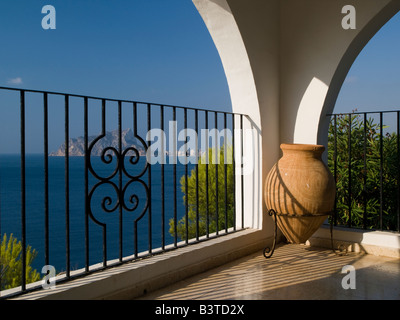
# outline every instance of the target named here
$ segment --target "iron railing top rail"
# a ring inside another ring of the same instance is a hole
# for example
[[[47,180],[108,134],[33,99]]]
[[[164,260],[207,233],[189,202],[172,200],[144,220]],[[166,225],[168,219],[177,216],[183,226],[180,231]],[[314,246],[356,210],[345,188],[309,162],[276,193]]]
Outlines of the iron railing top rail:
[[[368,114],[372,114],[387,113],[400,112],[400,107],[399,109],[393,110],[372,111],[361,111],[347,112],[329,113],[325,115],[327,116],[344,115],[357,115]]]
[[[67,93],[63,92],[42,90],[21,88],[8,87],[0,86],[0,90],[22,91],[27,92],[44,94],[45,93],[53,95],[68,96],[70,97],[85,98],[96,100],[103,100],[116,102],[129,103],[133,103],[147,105],[159,106],[175,108],[198,111],[217,113],[221,113],[233,115],[241,115],[246,117],[250,117],[246,114],[241,113],[219,110],[215,110],[203,108],[182,106],[158,103],[132,100],[127,99],[107,98],[103,97],[80,94]]]

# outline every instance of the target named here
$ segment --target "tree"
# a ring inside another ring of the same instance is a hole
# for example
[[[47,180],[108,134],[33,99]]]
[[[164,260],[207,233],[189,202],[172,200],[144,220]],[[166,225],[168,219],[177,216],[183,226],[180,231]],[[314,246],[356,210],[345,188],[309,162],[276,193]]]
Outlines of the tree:
[[[197,202],[196,182],[197,178],[196,173],[196,169],[191,170],[190,174],[187,179],[187,193],[186,190],[186,179],[183,175],[180,180],[181,189],[184,194],[183,203],[186,204],[186,197],[188,205],[188,225],[186,223],[186,214],[176,223],[177,234],[182,240],[186,240],[186,225],[187,229],[188,239],[195,238],[198,226],[199,232],[198,237],[206,234],[216,232],[218,225],[218,230],[233,227],[234,223],[234,195],[235,191],[233,169],[232,163],[225,164],[225,156],[229,158],[232,154],[232,147],[226,147],[227,152],[224,152],[225,147],[221,147],[219,151],[219,160],[217,165],[211,160],[215,158],[215,149],[210,148],[206,154],[199,160],[198,167],[198,200]],[[174,219],[170,219],[169,223],[170,227],[169,231],[171,235],[175,235],[175,224]],[[226,167],[226,179],[227,201],[225,198],[225,165]],[[218,168],[218,188],[216,186],[216,168]],[[208,207],[207,204],[207,186],[208,188]],[[218,189],[218,200],[215,194]],[[207,160],[207,156],[209,165],[206,164]],[[217,202],[218,204],[218,214],[217,211]],[[206,182],[208,175],[208,184]]]
[[[336,131],[333,120],[329,129],[328,152],[328,165],[333,174],[335,169],[335,136],[336,138],[336,160],[337,220],[338,224],[370,229],[381,229],[396,230],[396,211],[398,204],[397,194],[398,174],[399,169],[397,147],[397,136],[396,132],[381,134],[381,124],[383,129],[388,128],[382,124],[374,123],[374,119],[370,118],[365,121],[357,114],[336,116]],[[382,227],[380,221],[380,211],[382,207]],[[381,187],[383,197],[381,202]],[[383,156],[381,158],[381,146]]]
[[[16,287],[22,285],[22,259],[21,255],[22,251],[22,244],[11,234],[7,241],[7,236],[5,233],[2,240],[0,243],[0,289],[4,290]],[[40,280],[40,274],[30,266],[37,255],[37,251],[28,245],[26,249],[26,284]]]

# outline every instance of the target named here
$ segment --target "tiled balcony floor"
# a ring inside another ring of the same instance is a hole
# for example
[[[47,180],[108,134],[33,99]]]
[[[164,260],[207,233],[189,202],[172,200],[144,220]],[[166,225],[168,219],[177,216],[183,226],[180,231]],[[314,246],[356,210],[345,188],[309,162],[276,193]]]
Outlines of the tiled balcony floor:
[[[283,245],[276,248],[273,256],[268,260],[263,257],[262,252],[258,252],[227,264],[179,282],[173,285],[155,292],[145,295],[140,299],[155,300],[227,300],[232,299],[251,300],[286,299],[295,300],[300,299],[304,300],[319,299],[329,300],[334,299],[346,300],[353,299],[362,300],[367,299],[400,300],[400,259],[353,253],[340,256],[327,249],[315,248],[302,245]],[[356,288],[345,290],[342,286],[342,280],[347,274],[341,272],[344,265],[351,265],[355,268],[356,276]]]

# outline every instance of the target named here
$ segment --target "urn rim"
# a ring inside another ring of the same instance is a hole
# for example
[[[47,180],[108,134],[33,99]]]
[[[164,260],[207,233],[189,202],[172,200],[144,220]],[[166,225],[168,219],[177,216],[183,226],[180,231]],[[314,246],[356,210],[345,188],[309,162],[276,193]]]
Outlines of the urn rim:
[[[280,146],[280,147],[283,151],[287,150],[300,151],[313,151],[322,152],[325,150],[325,146],[321,145],[314,144],[310,144],[290,143],[282,143]]]

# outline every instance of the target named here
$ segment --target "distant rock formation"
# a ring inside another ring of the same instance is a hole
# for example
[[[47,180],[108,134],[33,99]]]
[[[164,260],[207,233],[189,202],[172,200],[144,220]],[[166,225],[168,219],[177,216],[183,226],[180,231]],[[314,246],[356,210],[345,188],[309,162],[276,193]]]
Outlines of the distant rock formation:
[[[119,147],[119,134],[118,129],[110,132],[106,132],[106,135],[95,144],[91,152],[91,156],[100,156],[103,150],[108,147],[114,147],[117,151]],[[121,132],[122,149],[124,150],[130,147],[135,147],[139,152],[140,157],[146,154],[143,146],[139,140],[135,138],[131,129],[126,129]],[[84,156],[85,145],[83,136],[69,139],[69,156]],[[65,142],[58,149],[58,150],[50,153],[49,156],[65,156]],[[97,138],[97,135],[88,137],[89,144]]]

